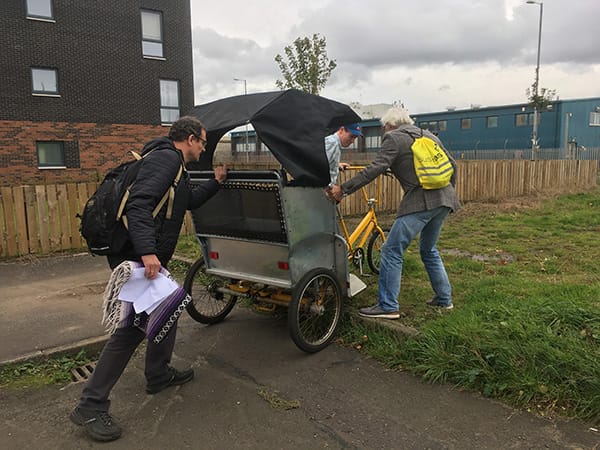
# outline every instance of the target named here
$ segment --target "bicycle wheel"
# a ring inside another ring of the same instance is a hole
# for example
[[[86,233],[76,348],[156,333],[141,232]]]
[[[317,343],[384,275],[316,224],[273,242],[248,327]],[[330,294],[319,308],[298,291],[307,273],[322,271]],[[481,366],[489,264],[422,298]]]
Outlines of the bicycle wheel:
[[[318,268],[310,271],[304,276],[293,290],[288,312],[288,323],[292,339],[301,350],[310,353],[318,352],[327,346],[333,338],[341,316],[342,299],[340,286],[332,271]]]
[[[380,254],[381,248],[385,240],[385,234],[389,233],[389,228],[383,228],[384,233],[382,234],[378,229],[374,229],[374,230],[368,244],[367,251],[367,261],[369,266],[371,270],[374,274],[379,274],[380,262]]]
[[[184,287],[192,299],[186,308],[190,316],[195,320],[201,323],[208,324],[213,324],[221,321],[227,316],[234,306],[237,300],[237,296],[224,294],[216,290],[225,285],[225,281],[220,278],[206,274],[206,264],[201,256],[192,266],[186,275],[184,283]]]

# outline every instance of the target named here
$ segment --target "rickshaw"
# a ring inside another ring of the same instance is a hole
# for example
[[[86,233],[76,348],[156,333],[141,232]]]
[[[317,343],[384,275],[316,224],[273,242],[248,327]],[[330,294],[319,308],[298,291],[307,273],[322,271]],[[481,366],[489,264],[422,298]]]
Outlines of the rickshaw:
[[[216,144],[227,131],[251,122],[260,140],[266,144],[282,166],[279,170],[230,170],[226,181],[216,195],[191,213],[196,235],[203,255],[189,268],[184,285],[193,300],[187,307],[189,315],[199,323],[212,324],[220,322],[231,312],[238,299],[287,307],[288,326],[292,340],[302,350],[309,353],[320,351],[332,341],[341,316],[343,302],[364,288],[364,283],[348,271],[347,244],[338,231],[335,204],[326,197],[324,188],[329,182],[329,171],[322,138],[340,126],[360,121],[360,117],[347,105],[292,89],[288,90],[231,97],[195,107],[191,113],[203,121],[207,130],[207,149],[198,164],[189,169],[191,183],[201,183],[212,177],[212,158]]]

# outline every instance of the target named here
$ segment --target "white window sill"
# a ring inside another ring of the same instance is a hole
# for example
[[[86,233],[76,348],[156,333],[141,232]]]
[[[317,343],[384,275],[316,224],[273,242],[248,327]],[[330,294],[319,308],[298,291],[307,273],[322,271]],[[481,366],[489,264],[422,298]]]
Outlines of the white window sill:
[[[62,96],[59,94],[54,94],[36,93],[32,93],[32,96],[45,97],[59,98]]]
[[[64,166],[39,166],[38,169],[41,170],[52,170],[61,169],[65,169],[68,167]]]
[[[26,19],[35,21],[51,23],[55,23],[57,22],[53,19],[49,18],[35,17],[31,16],[27,16]]]
[[[156,60],[162,61],[166,61],[166,58],[162,57],[152,56],[147,55],[143,55],[144,60],[145,59]]]

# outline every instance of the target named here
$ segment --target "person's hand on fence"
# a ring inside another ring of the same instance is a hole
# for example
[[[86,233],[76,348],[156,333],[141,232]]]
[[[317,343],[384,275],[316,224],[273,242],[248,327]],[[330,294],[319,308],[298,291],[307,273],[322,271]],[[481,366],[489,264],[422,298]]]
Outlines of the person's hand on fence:
[[[339,170],[342,171],[346,170],[347,168],[351,166],[349,163],[341,162],[339,164]]]

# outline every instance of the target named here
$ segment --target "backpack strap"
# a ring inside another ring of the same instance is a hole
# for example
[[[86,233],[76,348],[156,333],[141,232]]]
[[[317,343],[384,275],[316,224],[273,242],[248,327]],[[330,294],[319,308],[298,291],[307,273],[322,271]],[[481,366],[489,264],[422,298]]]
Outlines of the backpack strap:
[[[184,170],[185,170],[183,160],[180,165],[176,176],[168,190],[165,193],[152,212],[152,217],[155,218],[167,201],[168,203],[166,216],[167,220],[171,218],[174,204],[175,191],[178,185]],[[117,213],[116,221],[121,220],[127,230],[128,228],[128,223],[126,215],[123,214],[125,206],[130,194],[130,189],[133,184],[133,182],[127,189],[121,200]],[[134,151],[130,152],[136,160],[140,160],[146,157],[156,149],[159,148],[158,146],[151,149],[142,155]]]
[[[407,130],[399,130],[402,132],[408,135],[414,140],[416,140],[416,139],[424,136],[422,127],[421,129],[420,127],[420,135],[415,135],[409,131]]]
[[[166,202],[168,201],[168,205],[167,209],[166,218],[170,219],[172,215],[175,194],[175,190],[177,187],[183,172],[183,164],[181,164],[179,168],[178,172],[172,184],[154,209],[152,213],[152,217],[155,218]]]

